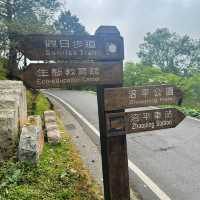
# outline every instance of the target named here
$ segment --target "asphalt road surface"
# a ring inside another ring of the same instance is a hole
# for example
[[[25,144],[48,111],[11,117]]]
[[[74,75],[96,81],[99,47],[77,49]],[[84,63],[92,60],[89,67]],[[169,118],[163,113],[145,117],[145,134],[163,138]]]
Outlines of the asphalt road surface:
[[[160,190],[166,194],[171,200],[200,200],[200,121],[190,118],[186,118],[179,126],[173,129],[162,130],[135,134],[131,134],[127,136],[128,148],[128,158],[149,178],[158,186]],[[97,100],[95,95],[87,92],[58,90],[49,90],[47,91],[58,97],[72,106],[94,126],[98,129],[98,123]],[[134,185],[138,191],[142,196],[144,200],[155,200],[160,199],[164,200],[168,198],[164,197],[159,197],[157,189],[153,187],[150,189],[148,180],[144,181],[130,169],[130,180],[131,186]]]

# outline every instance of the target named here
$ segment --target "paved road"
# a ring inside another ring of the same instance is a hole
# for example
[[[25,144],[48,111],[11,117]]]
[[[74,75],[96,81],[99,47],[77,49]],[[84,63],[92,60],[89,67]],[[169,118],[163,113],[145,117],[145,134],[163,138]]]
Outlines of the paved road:
[[[140,169],[158,185],[160,189],[166,193],[172,200],[200,200],[200,155],[199,157],[200,149],[200,121],[194,120],[190,118],[186,118],[177,128],[152,132],[128,135],[128,152],[129,160],[133,161]],[[86,92],[55,90],[51,90],[50,92],[69,103],[89,121],[98,129],[97,101],[95,95]],[[135,186],[142,195],[144,200],[154,200],[158,199],[154,193],[137,177],[135,176],[133,172],[130,172],[131,180],[131,184],[134,177]]]

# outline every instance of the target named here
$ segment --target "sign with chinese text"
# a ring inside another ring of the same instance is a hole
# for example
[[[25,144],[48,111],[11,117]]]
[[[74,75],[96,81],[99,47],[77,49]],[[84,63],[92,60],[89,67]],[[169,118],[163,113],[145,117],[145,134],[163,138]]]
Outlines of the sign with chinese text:
[[[129,87],[119,88],[111,88],[105,89],[104,97],[105,101],[105,110],[108,111],[123,109],[128,108],[140,107],[153,106],[167,104],[177,104],[182,101],[183,96],[182,92],[180,90],[173,86],[167,85],[162,85],[160,86],[153,86],[137,87],[133,87],[127,88]]]
[[[185,115],[181,112],[176,109],[172,108],[168,108],[166,109],[161,109],[151,110],[139,111],[123,113],[111,113],[107,114],[107,120],[108,134],[109,136],[113,136],[122,135],[128,133],[134,133],[146,131],[150,131],[163,129],[174,128],[185,118]]]
[[[91,36],[92,35],[80,36],[52,35],[24,35],[19,39],[17,47],[19,51],[21,51],[25,56],[31,60],[55,60],[53,61],[60,60],[95,60],[108,61],[123,60],[124,56],[123,38],[120,35],[102,36],[97,35]]]
[[[116,84],[120,84],[122,81],[122,62],[85,62],[72,62],[60,63],[38,64],[30,64],[25,71],[21,75],[22,80],[30,87],[37,89],[52,88],[62,88],[69,85],[91,85]]]

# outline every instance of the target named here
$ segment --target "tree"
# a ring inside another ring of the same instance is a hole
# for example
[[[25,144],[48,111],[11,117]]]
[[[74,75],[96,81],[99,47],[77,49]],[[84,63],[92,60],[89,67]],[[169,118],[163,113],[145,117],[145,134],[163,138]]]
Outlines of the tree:
[[[86,31],[84,26],[80,24],[78,16],[72,15],[70,11],[62,11],[57,21],[56,20],[54,24],[56,31],[57,32],[62,34],[71,35],[82,35],[89,34]]]
[[[8,51],[8,57],[9,61],[8,65],[9,75],[12,79],[16,74],[18,70],[17,65],[17,52],[15,47],[16,45],[16,33],[22,34],[29,33],[48,32],[54,29],[51,29],[50,22],[53,16],[54,11],[59,5],[58,0],[41,0],[43,1],[37,0],[0,0],[0,27],[1,31],[0,36],[0,43],[1,47],[0,48],[2,54],[2,51]]]
[[[193,40],[187,35],[181,36],[176,33],[171,33],[167,28],[158,29],[152,33],[147,33],[144,39],[144,43],[140,45],[139,49],[138,56],[145,65],[152,65],[160,67],[163,72],[170,72],[179,75],[189,76],[194,71],[200,71],[199,65],[200,63],[200,55],[199,57],[200,48],[199,41]]]
[[[124,82],[125,86],[133,86],[149,84],[154,84],[154,82],[155,78],[162,75],[163,74],[159,67],[155,67],[149,66],[138,63],[126,63],[124,69]]]
[[[184,84],[185,80],[185,78],[181,77],[171,73],[162,72],[160,68],[156,67],[148,66],[142,64],[134,63],[126,63],[124,69],[124,80],[125,86],[129,86],[146,85],[152,85],[169,84],[174,85],[180,88],[182,88]]]
[[[186,103],[195,106],[193,105],[198,105],[196,106],[200,107],[200,74],[194,74],[196,75],[192,76],[185,80],[184,85],[184,91],[187,96],[186,95],[187,99],[186,97]]]

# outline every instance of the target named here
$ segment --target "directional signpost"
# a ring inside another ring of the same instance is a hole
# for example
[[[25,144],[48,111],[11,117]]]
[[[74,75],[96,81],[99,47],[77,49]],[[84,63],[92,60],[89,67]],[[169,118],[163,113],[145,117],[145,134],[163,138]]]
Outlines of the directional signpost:
[[[123,39],[117,28],[112,26],[101,26],[92,37],[91,35],[81,36],[49,35],[27,35],[20,38],[17,48],[30,60],[37,60],[49,61],[49,63],[30,64],[22,73],[21,77],[28,86],[35,89],[52,88],[61,88],[70,85],[97,85],[97,92],[99,119],[100,138],[101,144],[102,164],[104,184],[104,196],[105,200],[130,200],[128,166],[127,149],[126,134],[146,131],[150,131],[176,127],[185,117],[182,113],[175,109],[170,108],[129,112],[125,112],[124,109],[159,105],[166,104],[180,104],[182,100],[183,96],[182,92],[174,86],[168,85],[138,87],[122,88],[124,49]]]

